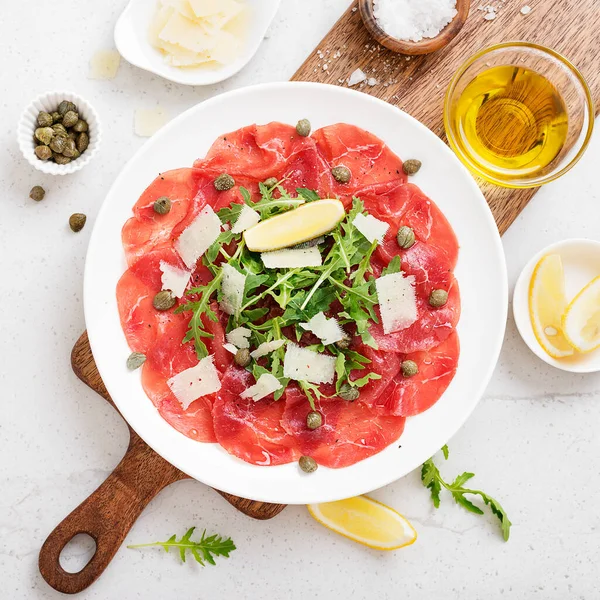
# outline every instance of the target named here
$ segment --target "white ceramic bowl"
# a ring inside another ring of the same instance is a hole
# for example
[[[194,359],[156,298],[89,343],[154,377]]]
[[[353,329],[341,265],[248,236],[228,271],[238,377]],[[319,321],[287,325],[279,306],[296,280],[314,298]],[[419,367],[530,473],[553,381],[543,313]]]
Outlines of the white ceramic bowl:
[[[61,91],[57,92],[48,92],[39,96],[25,109],[18,123],[17,134],[19,147],[25,159],[36,169],[47,174],[56,175],[68,175],[78,171],[91,162],[97,152],[101,142],[102,134],[101,126],[97,113],[89,103],[81,97],[71,92]],[[78,158],[65,165],[59,165],[53,162],[39,160],[35,154],[35,144],[33,140],[34,133],[37,126],[37,117],[40,111],[54,112],[62,100],[71,101],[78,107],[79,116],[89,124],[90,145]]]
[[[590,373],[600,371],[600,350],[584,354],[576,354],[572,357],[561,359],[554,359],[545,352],[538,342],[534,334],[529,313],[529,285],[535,266],[543,256],[553,253],[560,255],[564,266],[566,295],[569,301],[588,283],[600,274],[600,242],[587,239],[569,239],[552,244],[545,248],[532,257],[526,265],[520,275],[515,286],[513,297],[513,312],[518,331],[527,345],[535,355],[548,364],[562,370],[577,373]]]
[[[198,68],[178,68],[167,64],[159,50],[153,47],[149,40],[149,29],[152,18],[158,7],[158,0],[131,0],[116,23],[114,35],[116,47],[123,58],[133,65],[180,84],[196,86],[215,84],[231,77],[240,71],[255,55],[279,7],[281,0],[246,0],[251,12],[249,20],[247,40],[241,53],[235,61],[216,69]]]
[[[111,396],[125,419],[156,452],[191,476],[218,489],[247,498],[280,503],[301,504],[330,501],[362,494],[390,483],[418,467],[452,437],[477,404],[494,369],[504,337],[508,300],[506,267],[500,237],[488,205],[473,178],[447,146],[425,126],[392,105],[362,93],[335,86],[301,82],[253,86],[220,95],[195,106],[166,125],[139,150],[116,179],[98,215],[90,241],[85,268],[84,305],[88,333],[97,366]],[[320,468],[308,478],[295,464],[267,467],[253,466],[230,455],[218,444],[199,443],[181,434],[164,421],[142,389],[139,372],[129,372],[124,364],[130,352],[120,324],[115,288],[126,267],[120,232],[139,196],[161,171],[192,165],[194,159],[205,155],[213,141],[222,134],[252,123],[284,122],[294,124],[301,118],[308,118],[315,129],[338,122],[354,123],[380,137],[401,157],[418,156],[424,165],[411,180],[436,202],[454,228],[461,247],[455,274],[461,290],[462,313],[458,328],[462,350],[455,379],[437,403],[424,413],[408,419],[401,439],[378,454],[349,467],[340,469]],[[487,289],[485,310],[481,310],[481,289]]]

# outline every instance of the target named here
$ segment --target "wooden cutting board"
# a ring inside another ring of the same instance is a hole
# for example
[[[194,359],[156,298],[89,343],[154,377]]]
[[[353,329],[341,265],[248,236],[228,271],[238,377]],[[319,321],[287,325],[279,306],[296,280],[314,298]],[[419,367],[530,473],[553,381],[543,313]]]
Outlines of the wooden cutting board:
[[[345,86],[348,78],[355,69],[360,68],[370,77],[376,78],[378,83],[372,87],[366,84],[355,88],[393,104],[415,117],[444,139],[442,111],[445,91],[453,75],[466,59],[481,49],[496,43],[518,40],[528,41],[551,47],[568,57],[582,72],[591,87],[596,107],[600,107],[600,0],[504,0],[473,0],[466,24],[449,46],[433,54],[410,58],[393,53],[375,42],[363,25],[355,1],[334,26],[295,74],[293,80],[312,81]],[[514,190],[497,187],[480,180],[478,181],[494,215],[500,232],[504,233],[534,195],[538,189]],[[500,6],[493,21],[483,19],[484,12],[477,9],[481,5]],[[527,16],[521,15],[520,10],[526,3],[533,9]]]

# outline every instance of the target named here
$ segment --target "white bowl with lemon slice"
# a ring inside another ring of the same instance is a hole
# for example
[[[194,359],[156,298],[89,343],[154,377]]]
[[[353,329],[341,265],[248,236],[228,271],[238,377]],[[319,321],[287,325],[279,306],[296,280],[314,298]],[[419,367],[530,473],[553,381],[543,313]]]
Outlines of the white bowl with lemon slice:
[[[569,239],[548,246],[533,257],[524,268],[515,286],[513,301],[513,309],[516,325],[523,339],[532,351],[546,363],[563,370],[578,373],[588,373],[600,371],[600,242],[586,239]]]

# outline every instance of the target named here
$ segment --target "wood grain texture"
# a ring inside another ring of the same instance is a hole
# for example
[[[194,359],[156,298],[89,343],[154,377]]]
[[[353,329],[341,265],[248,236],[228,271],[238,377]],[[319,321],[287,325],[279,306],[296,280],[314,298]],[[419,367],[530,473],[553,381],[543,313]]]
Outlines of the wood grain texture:
[[[484,21],[479,0],[472,0],[469,16],[463,28],[449,45],[436,53],[415,57],[407,57],[388,50],[377,43],[363,25],[358,9],[358,1],[354,2],[294,75],[293,80],[314,81],[345,86],[349,75],[359,67],[370,77],[374,77],[380,82],[373,87],[363,84],[358,89],[389,102],[412,115],[444,139],[442,111],[445,91],[454,73],[467,58],[480,50],[493,44],[514,40],[524,40],[551,47],[568,57],[582,72],[591,87],[596,107],[600,106],[600,7],[597,0],[527,0],[533,11],[527,16],[519,14],[524,2],[509,0],[498,10],[497,17],[491,21]],[[497,187],[478,179],[480,186],[494,215],[500,232],[504,233],[534,195],[538,189],[516,190]],[[326,72],[321,68],[326,58],[329,64]],[[338,52],[342,55],[336,59],[332,58]]]
[[[84,590],[96,580],[107,567],[133,525],[148,503],[165,487],[188,476],[158,455],[129,427],[130,443],[124,457],[105,482],[64,519],[50,534],[40,550],[39,569],[45,580],[55,589],[63,593],[73,594]],[[86,333],[84,333],[74,346],[72,353],[72,367],[77,376],[116,408],[109,395],[96,367]],[[66,544],[78,533],[86,533],[96,541],[96,552],[88,564],[78,573],[68,573],[60,566],[59,557]],[[272,518],[284,509],[285,505],[264,503],[245,499],[215,490],[234,507],[252,518],[263,520]]]
[[[463,27],[469,13],[470,0],[456,0],[457,13],[453,20],[436,36],[432,38],[424,38],[418,42],[397,39],[389,35],[380,28],[375,18],[373,0],[358,0],[359,10],[363,23],[373,37],[383,46],[394,52],[410,55],[420,55],[435,52],[448,45]]]

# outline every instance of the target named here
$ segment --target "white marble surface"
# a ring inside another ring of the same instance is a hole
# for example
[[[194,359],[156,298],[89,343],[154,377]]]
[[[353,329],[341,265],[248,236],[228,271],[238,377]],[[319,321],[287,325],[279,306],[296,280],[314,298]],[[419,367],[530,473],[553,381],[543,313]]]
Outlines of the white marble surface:
[[[81,304],[81,285],[86,246],[98,208],[114,175],[144,140],[133,136],[133,107],[165,106],[173,116],[212,94],[251,83],[287,79],[342,12],[349,0],[283,0],[279,15],[258,55],[238,77],[213,88],[194,89],[173,85],[123,63],[114,82],[88,81],[88,62],[95,50],[111,47],[111,29],[126,0],[53,0],[4,3],[0,31],[2,129],[0,149],[2,310],[0,314],[0,594],[6,600],[60,598],[41,578],[37,569],[37,553],[48,532],[107,476],[125,451],[126,426],[110,407],[73,376],[68,354],[84,326]],[[219,496],[198,482],[188,481],[170,486],[149,506],[126,540],[131,543],[162,539],[193,525],[233,536],[239,549],[228,559],[204,570],[194,563],[179,565],[175,556],[152,550],[143,552],[122,548],[103,577],[80,597],[88,599],[237,598],[356,598],[459,599],[594,599],[600,597],[600,585],[596,574],[600,543],[600,520],[596,499],[600,491],[600,439],[597,434],[600,415],[600,375],[576,376],[551,369],[534,357],[522,343],[510,318],[503,352],[495,376],[477,410],[450,443],[451,457],[443,469],[449,476],[466,469],[478,474],[473,482],[502,501],[514,524],[510,543],[502,542],[494,520],[465,513],[445,497],[440,510],[434,510],[415,473],[373,495],[403,512],[418,528],[419,542],[405,550],[384,555],[335,536],[312,521],[304,507],[290,507],[271,522],[257,523],[233,511]],[[103,149],[92,166],[66,179],[40,176],[18,155],[14,126],[23,107],[39,92],[67,87],[93,100],[106,129]],[[572,236],[600,237],[600,191],[596,180],[600,154],[600,135],[596,135],[588,155],[572,173],[542,191],[503,238],[512,285],[527,257],[550,242]],[[68,230],[67,217],[77,210],[88,214],[88,225],[78,236]],[[43,184],[49,193],[39,205],[26,197],[33,184]],[[78,545],[69,556],[71,568],[81,563],[86,549]]]

